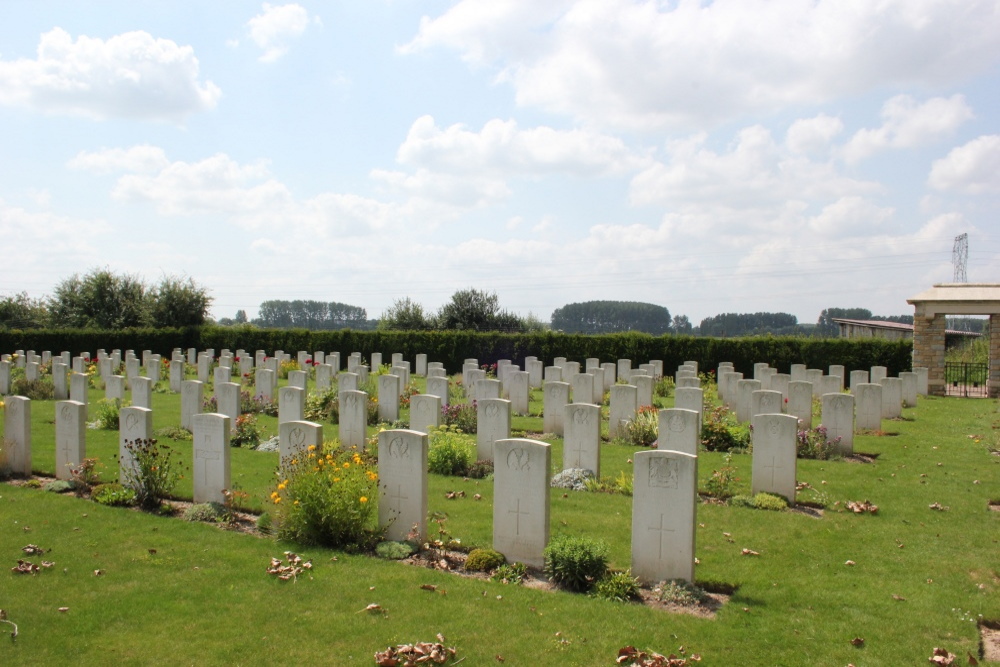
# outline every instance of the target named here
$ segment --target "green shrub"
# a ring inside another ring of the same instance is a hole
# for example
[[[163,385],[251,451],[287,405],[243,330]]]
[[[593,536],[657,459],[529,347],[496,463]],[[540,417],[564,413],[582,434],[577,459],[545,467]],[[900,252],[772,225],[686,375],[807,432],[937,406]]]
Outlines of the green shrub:
[[[167,446],[158,444],[155,439],[137,439],[130,441],[126,440],[123,445],[133,460],[132,466],[120,463],[126,485],[135,492],[136,502],[144,509],[150,510],[159,508],[161,501],[167,497],[182,476],[179,465],[173,460],[174,450]]]
[[[47,491],[55,493],[65,493],[74,490],[75,486],[71,481],[65,480],[57,480],[50,483],[45,487]]]
[[[406,542],[392,541],[384,541],[378,543],[375,550],[377,556],[385,559],[394,560],[401,560],[409,557],[415,552],[415,548],[410,544]]]
[[[598,597],[615,601],[624,602],[634,601],[640,599],[640,587],[637,578],[633,577],[630,572],[609,572],[596,583],[593,593]]]
[[[193,440],[193,436],[192,432],[180,426],[174,425],[163,427],[154,431],[154,435],[158,438],[163,438],[181,441],[189,441]]]
[[[471,464],[466,471],[465,476],[476,479],[486,479],[492,477],[494,470],[494,464],[492,460],[485,459],[476,461]]]
[[[827,429],[821,425],[812,429],[798,431],[796,444],[797,452],[797,458],[827,460],[834,458],[839,458],[838,445],[841,440],[839,436],[833,440],[829,440]]]
[[[708,598],[704,590],[691,583],[680,580],[663,581],[653,588],[653,596],[657,601],[684,606],[696,606]]]
[[[728,501],[731,507],[746,508],[755,508],[753,496],[748,495],[734,495]]]
[[[219,521],[228,512],[222,503],[213,502],[190,505],[183,513],[183,518],[188,521],[207,522],[211,523]]]
[[[733,413],[724,406],[717,406],[705,412],[702,430],[702,445],[709,451],[729,451],[749,448],[751,444],[751,436],[749,425],[739,423]]]
[[[477,419],[477,403],[474,401],[470,403],[460,403],[454,402],[442,407],[442,421],[445,426],[452,426],[460,430],[464,433],[472,434],[476,434],[478,426]]]
[[[32,381],[22,377],[13,381],[11,385],[11,393],[14,395],[23,396],[33,400],[52,400],[54,397],[54,386],[51,379],[39,378]]]
[[[527,574],[527,567],[524,563],[514,563],[502,564],[495,569],[490,577],[491,581],[499,583],[517,585],[521,583]]]
[[[464,475],[476,460],[476,444],[470,437],[463,434],[461,430],[454,427],[443,426],[431,429],[428,456],[428,464],[430,472],[443,475]]]
[[[623,444],[640,447],[649,447],[657,440],[658,424],[658,409],[652,406],[642,406],[631,421],[627,422],[619,438]]]
[[[93,487],[91,497],[94,501],[100,504],[110,506],[133,506],[136,502],[136,493],[130,488],[125,487],[119,483],[109,483],[107,484],[100,484]]]
[[[266,534],[271,532],[272,524],[272,518],[269,512],[264,512],[258,516],[255,523],[257,529]]]
[[[774,494],[762,492],[757,494],[753,498],[753,506],[757,509],[776,511],[782,511],[788,507],[788,501],[784,497]]]
[[[604,576],[607,570],[608,550],[605,543],[582,537],[561,536],[552,540],[544,550],[544,571],[554,583],[570,591],[583,592],[590,590],[596,582]]]
[[[120,410],[122,406],[120,399],[100,399],[97,404],[96,409],[96,421],[99,429],[108,430],[119,430],[120,426]]]
[[[328,421],[332,423],[339,423],[339,391],[338,387],[334,386],[329,389],[321,392],[316,392],[308,394],[305,401],[304,410],[304,418],[309,421]]]
[[[376,465],[362,458],[356,450],[346,451],[334,448],[298,454],[282,460],[275,489],[270,494],[278,537],[307,545],[316,545],[362,551],[374,548],[382,534],[377,525],[378,474]]]
[[[633,495],[633,488],[634,478],[633,474],[622,471],[614,478],[589,478],[585,480],[586,490],[592,492],[599,492],[625,495],[629,496]]]
[[[484,572],[489,572],[494,570],[504,564],[506,560],[502,554],[492,549],[480,548],[470,552],[465,563],[465,569],[469,571]]]
[[[711,496],[720,499],[725,499],[734,495],[734,486],[739,479],[736,475],[736,469],[732,464],[732,452],[725,454],[723,461],[724,465],[713,471],[705,485],[706,492]]]
[[[260,444],[263,431],[258,423],[256,415],[247,413],[239,415],[236,420],[235,426],[230,438],[230,445],[236,447],[241,447],[251,449],[256,449]]]

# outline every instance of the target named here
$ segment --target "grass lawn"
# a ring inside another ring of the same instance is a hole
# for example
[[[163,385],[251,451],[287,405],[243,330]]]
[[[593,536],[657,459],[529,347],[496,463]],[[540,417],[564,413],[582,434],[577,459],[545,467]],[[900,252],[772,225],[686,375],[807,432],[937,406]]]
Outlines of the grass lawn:
[[[871,465],[837,461],[799,461],[798,480],[815,488],[799,496],[828,506],[821,519],[792,511],[772,512],[704,503],[698,506],[697,580],[729,583],[739,588],[712,620],[559,592],[547,592],[460,577],[369,557],[283,543],[130,510],[113,508],[40,490],[0,484],[0,587],[0,607],[20,629],[16,642],[0,636],[0,664],[373,664],[373,652],[403,642],[434,641],[438,632],[471,664],[546,665],[612,665],[620,646],[702,655],[702,665],[925,665],[934,647],[946,647],[967,665],[966,653],[979,657],[978,616],[1000,620],[1000,512],[988,510],[989,500],[1000,501],[1000,457],[989,450],[999,448],[1000,415],[993,400],[927,398],[884,427],[891,435],[857,437],[855,450],[879,455]],[[630,566],[631,497],[552,490],[552,534],[584,535],[607,541],[614,567]],[[491,545],[492,482],[430,475],[430,511],[447,513],[447,530],[466,545]],[[250,507],[264,508],[278,454],[233,449],[232,481],[251,494]],[[54,475],[53,402],[37,401],[32,404],[33,468],[39,474]],[[296,582],[281,582],[264,573],[271,557],[290,549],[312,559],[315,568]],[[88,430],[88,454],[104,461],[103,477],[116,480],[117,432]],[[10,572],[28,542],[44,547],[55,566],[33,577]],[[632,448],[603,444],[602,471],[606,477],[631,469]],[[154,428],[180,423],[179,396],[154,394]],[[701,486],[723,462],[721,454],[705,452],[698,458]],[[734,455],[739,490],[749,492],[750,456]],[[845,501],[866,499],[879,506],[878,515],[856,515],[843,509]],[[519,417],[513,429],[541,432],[540,417]],[[191,442],[172,443],[188,466],[191,460]],[[553,468],[561,468],[562,442],[553,439]],[[179,497],[191,497],[189,480],[175,490]],[[445,492],[467,490],[465,498],[446,500]],[[371,603],[379,603],[386,613],[362,612]],[[336,425],[325,424],[326,439],[336,438]],[[277,420],[264,417],[261,421],[272,434]],[[760,555],[742,556],[744,547]]]

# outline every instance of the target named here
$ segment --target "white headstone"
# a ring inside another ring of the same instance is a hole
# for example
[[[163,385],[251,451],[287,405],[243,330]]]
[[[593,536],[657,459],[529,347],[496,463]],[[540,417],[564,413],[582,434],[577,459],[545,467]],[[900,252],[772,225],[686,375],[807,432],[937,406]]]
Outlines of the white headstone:
[[[399,399],[401,388],[401,381],[400,377],[392,374],[378,375],[378,413],[380,421],[393,422],[399,419]]]
[[[414,374],[420,376],[426,376],[428,359],[427,354],[423,353],[419,353],[415,355],[415,363]]]
[[[120,421],[119,432],[119,481],[123,483],[127,480],[125,470],[135,469],[135,462],[131,454],[126,447],[126,443],[152,439],[153,430],[152,410],[140,407],[125,407],[120,410],[119,417]]]
[[[570,383],[572,391],[572,403],[585,403],[587,404],[595,403],[594,392],[594,378],[592,374],[583,373],[575,375]]]
[[[429,438],[426,433],[410,430],[387,430],[380,433],[378,439],[378,462],[380,495],[379,504],[379,524],[386,529],[386,540],[398,541],[412,539],[413,532],[419,541],[427,536],[428,493],[427,475]]]
[[[798,427],[795,417],[791,415],[769,414],[761,414],[753,418],[752,489],[754,495],[761,492],[776,494],[785,497],[791,505],[795,503],[796,483],[796,439]]]
[[[751,418],[759,414],[781,414],[783,411],[783,398],[780,392],[768,390],[754,391],[751,395]]]
[[[22,396],[9,396],[4,403],[4,433],[6,464],[9,470],[14,474],[24,476],[30,476],[32,471],[31,432],[31,400]]]
[[[150,378],[138,376],[132,379],[132,405],[152,409],[152,394],[153,382]]]
[[[113,400],[123,400],[125,391],[125,377],[118,375],[111,375],[105,379],[105,398],[110,401]]]
[[[338,389],[340,392],[347,391],[354,391],[358,390],[360,377],[357,373],[349,372],[342,372],[338,374]]]
[[[433,395],[439,397],[442,405],[449,405],[449,381],[447,377],[428,377],[426,383],[426,394]]]
[[[541,388],[544,380],[544,363],[539,360],[526,360],[526,370],[529,375],[529,383],[532,388]]]
[[[364,451],[366,445],[367,429],[367,408],[368,396],[366,392],[354,390],[340,390],[338,395],[339,399],[339,437],[342,448],[347,449],[354,447]]]
[[[507,387],[513,413],[519,415],[527,415],[529,412],[529,397],[530,393],[529,378],[529,372],[514,370],[509,370],[507,373]]]
[[[790,369],[791,381],[807,381],[807,368],[805,364],[791,364]]]
[[[854,394],[856,398],[856,430],[864,430],[881,431],[882,409],[882,384],[862,383],[854,386]]]
[[[189,431],[193,429],[193,416],[201,413],[202,408],[204,384],[202,382],[194,380],[182,381],[181,396],[181,426]]]
[[[749,422],[752,416],[751,411],[752,405],[751,401],[753,392],[760,390],[760,381],[756,380],[738,380],[737,383],[735,400],[736,412],[736,417],[739,422]]]
[[[632,527],[632,574],[645,584],[652,585],[665,580],[679,579],[689,582],[694,582],[696,517],[697,505],[697,456],[687,453],[665,450],[638,451],[634,456],[634,469]]]
[[[410,429],[428,434],[432,428],[440,427],[441,419],[441,410],[442,402],[439,396],[428,394],[411,395],[410,404]]]
[[[637,388],[633,385],[625,385],[617,384],[611,387],[610,405],[609,437],[613,438],[623,435],[625,425],[634,419],[638,408]]]
[[[70,400],[82,403],[86,406],[88,403],[88,383],[89,379],[87,375],[80,373],[72,373],[70,376]]]
[[[919,396],[927,396],[929,392],[929,375],[928,368],[924,367],[914,367],[913,371],[917,376],[917,391]]]
[[[215,385],[215,394],[217,401],[217,412],[230,418],[232,425],[235,425],[240,414],[241,402],[241,398],[240,385],[232,382],[224,382]]]
[[[592,471],[596,477],[600,478],[600,439],[601,411],[598,405],[582,403],[572,403],[564,407],[564,423],[563,469],[580,468]]]
[[[59,401],[68,399],[69,394],[68,389],[68,365],[60,363],[58,356],[52,365],[52,372],[54,391],[54,400]],[[0,396],[4,393],[0,390]]]
[[[617,367],[615,363],[608,362],[602,363],[601,367],[604,371],[604,387],[603,392],[609,392],[611,388],[617,381]]]
[[[278,402],[279,406],[278,415],[278,420],[279,424],[286,421],[303,421],[305,392],[301,388],[286,386],[279,389],[278,394]]]
[[[180,393],[181,389],[181,384],[184,378],[184,365],[182,361],[174,360],[170,362],[169,378],[170,390],[175,393]]]
[[[674,407],[682,409],[693,410],[697,412],[699,416],[698,421],[698,432],[700,440],[701,429],[704,421],[703,415],[704,411],[704,390],[699,388],[679,388],[675,390],[675,400]]]
[[[822,424],[827,430],[827,440],[834,441],[840,437],[836,450],[844,457],[853,454],[855,399],[852,395],[838,392],[825,394],[822,398],[822,409],[821,418]]]
[[[812,428],[812,403],[813,391],[811,383],[802,381],[791,381],[789,384],[789,394],[785,412],[789,415],[794,417],[798,420],[801,429],[807,430]]]
[[[653,406],[653,389],[654,381],[652,375],[633,376],[631,383],[636,386],[637,398],[637,407]]]
[[[858,384],[868,383],[868,371],[864,370],[856,370],[850,372],[850,382],[849,386],[852,394],[855,394],[855,389]]]
[[[547,443],[526,439],[502,439],[495,443],[492,455],[494,462],[493,548],[503,554],[509,562],[520,562],[532,567],[541,568],[544,564],[544,551],[549,539],[551,448]]]
[[[679,408],[663,409],[658,412],[658,440],[657,449],[673,451],[697,456],[701,436],[699,412],[692,410]]]
[[[255,373],[255,397],[260,397],[270,401],[275,401],[276,385],[276,374],[273,370],[265,368],[258,368]]]
[[[570,387],[569,383],[554,381],[546,381],[543,388],[543,432],[558,435],[564,435],[564,408],[570,401]]]
[[[11,394],[11,375],[12,365],[9,360],[0,361],[0,395],[5,396]]]
[[[195,503],[205,503],[210,502],[225,503],[225,496],[223,491],[231,488],[230,465],[230,443],[231,421],[228,416],[218,413],[204,413],[193,416],[193,463],[192,467],[193,487],[193,499]]]
[[[549,382],[562,382],[562,368],[558,366],[550,366],[544,368],[543,375],[543,384]]]
[[[72,479],[71,469],[81,463],[85,457],[86,412],[84,404],[66,400],[55,403],[55,412],[56,478],[64,480]]]
[[[916,373],[912,372],[899,372],[899,378],[901,382],[902,403],[903,407],[915,407],[917,404],[918,388],[918,377]]]
[[[887,377],[887,368],[884,366],[873,366],[870,370],[870,383],[875,384],[880,383],[883,378]]]
[[[293,457],[302,456],[307,456],[309,446],[314,446],[317,453],[321,450],[323,443],[323,429],[322,424],[301,420],[284,422],[279,425],[279,454],[281,467],[287,466]]]
[[[477,402],[477,460],[488,460],[493,454],[493,446],[495,442],[510,438],[511,418],[511,402],[503,399],[482,399]]]
[[[902,381],[898,378],[885,377],[881,379],[880,383],[882,386],[882,419],[893,419],[901,417],[902,413]]]

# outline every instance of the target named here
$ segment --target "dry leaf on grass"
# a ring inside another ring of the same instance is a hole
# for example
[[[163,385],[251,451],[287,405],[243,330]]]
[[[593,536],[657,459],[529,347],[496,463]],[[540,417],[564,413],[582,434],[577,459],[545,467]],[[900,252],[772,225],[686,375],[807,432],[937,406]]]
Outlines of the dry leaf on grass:
[[[445,494],[445,499],[454,499],[463,498],[466,496],[466,492],[464,491],[452,491]]]
[[[14,573],[35,575],[42,569],[48,569],[53,567],[54,563],[50,561],[42,561],[38,566],[28,561],[18,559],[16,566],[10,569]]]
[[[673,654],[665,656],[652,651],[646,652],[627,645],[619,650],[616,663],[628,667],[689,667],[692,662],[700,662],[700,655],[694,654],[688,657],[679,657]]]
[[[387,612],[382,606],[376,603],[372,603],[368,605],[363,609],[355,613],[362,613],[366,612],[373,613],[379,613],[386,614]]]
[[[454,647],[448,647],[444,646],[442,634],[438,634],[439,642],[419,642],[411,644],[403,644],[375,653],[375,664],[380,667],[411,667],[421,664],[445,664],[454,659],[457,651]]]
[[[759,552],[746,548],[743,548],[741,553],[745,556],[760,556]]]
[[[951,654],[947,649],[935,647],[931,657],[927,660],[932,664],[945,666],[952,665],[956,658],[955,654]]]
[[[863,646],[865,642],[864,638],[858,637],[856,637],[852,639],[850,643],[855,647],[859,647]]]
[[[30,556],[33,555],[43,555],[46,551],[46,550],[36,545],[32,544],[29,544],[21,548],[23,552]]]
[[[269,566],[266,571],[269,575],[276,576],[280,580],[285,581],[290,580],[297,581],[297,576],[306,570],[312,570],[312,565],[311,560],[305,561],[298,555],[289,551],[284,552],[286,563],[283,564],[279,558],[272,557]]]
[[[853,512],[857,514],[865,514],[863,513],[877,514],[879,509],[878,506],[871,503],[867,500],[861,501],[849,501],[846,503],[846,507]]]
[[[942,506],[940,503],[936,502],[929,505],[929,509],[939,511],[946,511],[950,508],[947,506]]]

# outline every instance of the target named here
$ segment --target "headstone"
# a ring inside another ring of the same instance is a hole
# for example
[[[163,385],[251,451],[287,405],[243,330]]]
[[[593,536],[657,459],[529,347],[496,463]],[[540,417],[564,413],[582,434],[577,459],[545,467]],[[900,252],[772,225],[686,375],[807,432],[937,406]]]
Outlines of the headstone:
[[[549,382],[558,382],[562,381],[562,371],[561,367],[556,366],[544,367],[543,380],[543,384]]]
[[[428,434],[432,428],[440,427],[441,422],[441,410],[442,402],[439,396],[427,394],[411,395],[410,404],[410,429]]]
[[[338,374],[338,389],[340,392],[347,391],[357,391],[359,386],[360,378],[357,373],[349,372],[342,372]]]
[[[611,388],[617,381],[617,367],[615,363],[607,362],[600,365],[604,371],[604,387],[603,392],[609,392]]]
[[[239,371],[241,376],[249,376],[249,374],[253,372],[254,366],[254,358],[244,353],[238,357]]]
[[[194,415],[200,414],[202,409],[204,385],[201,381],[192,380],[182,381],[181,396],[181,427],[191,431],[193,428],[193,419]]]
[[[634,470],[632,524],[632,546],[631,573],[644,584],[653,585],[659,582],[676,579],[694,583],[696,517],[697,507],[697,456],[687,453],[665,450],[638,451],[634,456]]]
[[[760,382],[757,380],[738,380],[737,383],[735,400],[736,412],[736,417],[739,422],[749,422],[752,416],[751,411],[751,400],[753,392],[760,390]]]
[[[821,395],[821,383],[823,376],[822,370],[818,369],[807,369],[806,374],[807,375],[806,380],[812,384],[813,396],[818,399]]]
[[[496,379],[479,379],[474,382],[472,395],[474,400],[479,400],[491,398],[502,398],[502,386],[500,381]]]
[[[255,373],[255,397],[260,397],[270,402],[275,401],[276,385],[276,374],[273,370],[265,368],[258,368]]]
[[[11,394],[11,371],[12,365],[9,360],[0,361],[0,395],[5,396]]]
[[[449,405],[449,381],[447,377],[428,377],[426,383],[426,394],[437,396],[441,401],[442,406]]]
[[[32,471],[31,431],[31,400],[22,396],[9,396],[4,403],[4,444],[6,459],[6,465],[12,474],[24,476],[30,476]]]
[[[279,454],[281,467],[288,466],[294,457],[307,456],[309,446],[314,446],[317,452],[321,451],[323,443],[323,426],[317,423],[301,420],[282,422],[279,426]]]
[[[663,409],[658,412],[658,434],[657,449],[673,451],[697,456],[701,433],[700,428],[700,416],[698,411],[679,408]]]
[[[882,409],[882,384],[862,383],[853,388],[856,399],[856,430],[864,430],[881,431]]]
[[[752,494],[763,492],[775,494],[785,497],[791,505],[795,503],[796,483],[796,439],[798,427],[795,417],[791,415],[763,414],[755,417],[752,423],[753,427],[752,438],[753,443],[752,464]]]
[[[641,375],[632,378],[632,384],[636,386],[637,398],[637,405],[639,408],[653,405],[653,389],[654,381],[652,375]]]
[[[530,361],[526,361],[526,369],[529,375],[529,383],[532,388],[541,388],[543,384],[544,374],[544,362],[537,360],[532,360]]]
[[[879,384],[883,378],[887,377],[887,368],[884,366],[872,366],[870,370],[870,383],[875,384]]]
[[[567,357],[555,357],[553,361],[553,365],[562,369],[567,361]]]
[[[679,388],[675,390],[675,398],[674,407],[682,409],[693,410],[699,414],[698,427],[699,440],[704,419],[704,390],[700,388]]]
[[[126,383],[129,388],[131,388],[133,379],[140,376],[140,370],[141,368],[139,360],[135,358],[130,358],[126,360]]]
[[[769,367],[762,370],[761,375],[761,385],[763,390],[773,390],[772,383],[773,378],[777,373],[777,369]]]
[[[477,392],[478,383],[483,380],[487,380],[486,372],[480,369],[468,369],[463,374],[467,397],[470,400],[478,400],[480,397]],[[499,380],[491,380],[497,383],[499,387]],[[487,398],[491,396],[485,396],[482,398]]]
[[[152,409],[152,394],[153,382],[150,378],[138,376],[132,379],[131,402],[133,406],[142,407]]]
[[[86,405],[73,401],[65,400],[56,402],[55,407],[55,415],[56,475],[57,479],[68,480],[72,479],[71,469],[81,463],[85,457],[86,411]]]
[[[743,374],[739,372],[726,373],[724,378],[725,394],[724,402],[731,410],[737,405],[738,394],[737,388],[739,382],[743,380]]]
[[[771,376],[770,386],[770,390],[779,391],[782,395],[783,401],[788,398],[788,389],[791,378],[789,374],[780,373],[776,373]]]
[[[631,359],[618,359],[617,364],[617,377],[628,377],[628,374],[631,369]]]
[[[789,384],[789,394],[785,412],[789,415],[793,416],[797,419],[802,430],[807,430],[812,428],[812,400],[813,392],[811,383],[800,381],[791,381]]]
[[[427,376],[427,368],[428,358],[426,353],[419,353],[415,355],[415,361],[414,374],[418,376]]]
[[[844,365],[835,364],[829,366],[828,375],[832,377],[838,377],[840,378],[838,391],[842,391],[845,386],[846,373]]]
[[[551,448],[547,443],[526,439],[503,439],[496,442],[492,456],[495,463],[493,521],[493,548],[503,554],[509,562],[520,562],[532,567],[541,568],[544,564],[544,551],[549,539]]]
[[[792,364],[790,367],[790,371],[791,381],[807,381],[807,368],[805,364]]]
[[[841,391],[843,382],[843,378],[840,376],[822,376],[819,382],[820,392],[820,396],[830,393],[836,393]]]
[[[230,418],[231,425],[235,425],[237,420],[240,415],[241,401],[240,385],[232,382],[224,382],[215,385],[215,394],[217,401],[217,412]]]
[[[371,369],[373,372],[378,370],[382,363],[382,353],[378,352],[373,352],[370,357],[371,361]]]
[[[427,368],[427,377],[430,378],[434,377],[437,378],[447,378],[447,372],[442,368]]]
[[[511,370],[507,372],[507,378],[508,394],[510,398],[513,413],[519,415],[527,415],[529,412],[529,394],[530,390],[529,381],[529,374],[524,371]]]
[[[184,375],[184,365],[182,361],[173,360],[170,363],[169,377],[170,391],[174,393],[180,393]]]
[[[882,419],[895,419],[901,417],[902,413],[902,381],[898,378],[885,377],[879,382],[882,386]]]
[[[328,364],[333,368],[333,374],[339,374],[341,366],[341,356],[339,352],[332,352],[327,355],[326,362]]]
[[[638,409],[637,388],[633,385],[626,385],[616,384],[611,388],[610,403],[609,437],[613,438],[623,435],[625,424],[633,420]]]
[[[125,377],[118,375],[113,375],[105,378],[105,399],[110,400],[123,400],[125,391]]]
[[[325,392],[331,389],[332,385],[332,367],[329,365],[324,363],[316,366],[316,392]]]
[[[197,352],[196,348],[188,348],[187,353],[187,361],[188,365],[195,365],[197,362]]]
[[[150,361],[146,371],[146,377],[154,384],[160,381],[161,373],[161,365],[162,363],[160,355],[151,355]]]
[[[125,443],[151,439],[153,434],[153,411],[144,407],[122,407],[119,414],[120,421],[119,434],[119,482],[126,483],[126,470],[135,468],[135,461],[131,454],[126,447]]]
[[[676,387],[681,388],[681,387],[688,388],[700,388],[700,379],[696,377],[683,377],[675,380]]]
[[[919,396],[927,396],[929,392],[929,375],[928,368],[924,367],[914,367],[913,371],[917,376],[917,391]]]
[[[25,373],[25,379],[29,381],[35,381],[39,379],[40,371],[40,364],[34,361],[26,362]]]
[[[287,386],[295,387],[306,391],[307,389],[308,374],[306,371],[298,370],[290,371],[289,370]]]
[[[570,401],[570,387],[569,383],[554,381],[546,381],[543,388],[543,432],[561,436],[564,435],[564,408]]]
[[[52,365],[52,374],[54,389],[54,400],[59,401],[68,399],[69,394],[68,389],[68,365],[64,364],[59,361],[55,361]],[[0,387],[0,396],[4,393]]]
[[[429,437],[426,433],[402,429],[381,431],[378,438],[378,461],[380,496],[379,505],[379,525],[387,530],[385,540],[402,541],[415,538],[422,541],[427,534],[428,494],[427,476]]]
[[[197,365],[197,377],[199,382],[207,383],[209,378],[212,359],[213,358],[204,353],[203,353],[198,356]]]
[[[783,398],[780,392],[769,390],[758,390],[751,393],[751,405],[750,414],[751,418],[759,414],[781,414],[783,411]]]
[[[762,376],[765,370],[769,367],[768,363],[764,362],[758,362],[753,365],[753,380],[763,381],[763,377]]]
[[[88,376],[81,373],[72,373],[70,376],[70,400],[82,403],[86,406],[88,403]]]
[[[386,374],[378,376],[378,415],[380,421],[391,422],[396,422],[399,418],[400,377],[392,374]]]
[[[226,499],[223,491],[231,488],[230,463],[230,436],[232,422],[228,416],[218,413],[204,413],[193,416],[193,463],[192,467],[193,487],[193,502],[198,503],[224,503]]]
[[[856,394],[855,389],[858,384],[868,383],[868,371],[862,370],[856,370],[850,372],[850,389],[852,394]]]
[[[917,403],[918,389],[918,378],[916,373],[912,372],[899,372],[899,378],[901,382],[902,403],[903,407],[916,407]]]
[[[364,451],[366,445],[367,427],[367,410],[368,394],[362,391],[352,390],[339,390],[339,436],[342,448],[347,449],[354,447]]]
[[[279,424],[286,421],[303,421],[305,392],[301,388],[285,386],[279,389],[278,394],[278,420]]]
[[[564,423],[563,469],[580,468],[592,471],[596,477],[600,478],[600,440],[601,412],[599,405],[580,403],[572,403],[564,407]]]
[[[855,399],[853,395],[837,392],[824,394],[821,400],[822,404],[821,422],[827,431],[827,440],[835,442],[838,437],[837,450],[841,456],[848,456],[853,454]]]
[[[592,374],[578,374],[572,378],[570,383],[572,392],[572,403],[584,403],[586,404],[595,403],[594,394],[594,379]]]
[[[486,460],[492,458],[494,442],[510,438],[511,418],[511,402],[503,399],[482,399],[477,402],[477,460]]]

